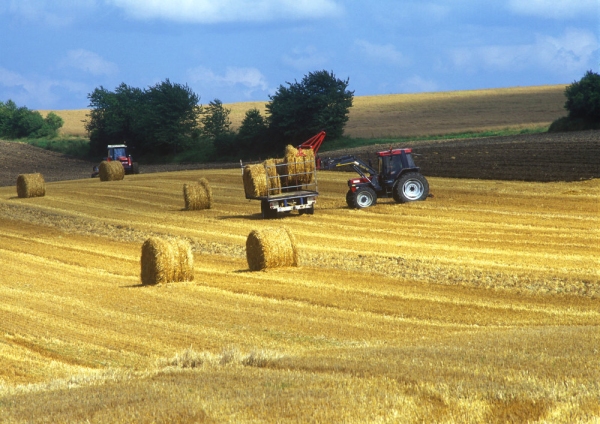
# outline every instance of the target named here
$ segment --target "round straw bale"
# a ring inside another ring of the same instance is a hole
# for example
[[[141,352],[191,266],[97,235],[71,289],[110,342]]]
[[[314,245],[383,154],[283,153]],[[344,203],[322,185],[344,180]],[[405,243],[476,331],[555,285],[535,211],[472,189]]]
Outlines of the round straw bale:
[[[288,180],[288,185],[299,185],[312,183],[314,178],[315,160],[314,151],[311,149],[303,149],[299,150],[289,144],[286,148],[284,160],[285,160],[287,178]]]
[[[193,255],[190,243],[182,239],[169,239],[157,237],[150,237],[142,244],[141,261],[141,276],[142,284],[149,285],[179,281],[189,281],[193,280]]]
[[[261,164],[255,164],[253,165],[245,165],[243,173],[243,180],[246,197],[256,197],[265,196],[267,193],[267,182],[265,167]]]
[[[32,174],[20,174],[17,179],[17,194],[19,198],[40,197],[45,196],[45,181],[41,173],[34,173]]]
[[[212,190],[207,179],[202,177],[197,183],[184,184],[183,190],[185,205],[185,209],[190,210],[197,210],[210,209],[212,206]]]
[[[247,261],[250,269],[254,271],[270,268],[289,266],[298,266],[298,252],[293,234],[286,227],[280,228],[271,228],[260,230],[253,230],[249,235],[246,242],[246,251]]]
[[[99,176],[101,181],[114,181],[123,180],[125,173],[123,165],[120,161],[101,161],[99,168]]]
[[[280,194],[282,184],[278,172],[278,165],[279,159],[268,159],[263,162],[263,166],[265,167],[268,178],[268,195]]]

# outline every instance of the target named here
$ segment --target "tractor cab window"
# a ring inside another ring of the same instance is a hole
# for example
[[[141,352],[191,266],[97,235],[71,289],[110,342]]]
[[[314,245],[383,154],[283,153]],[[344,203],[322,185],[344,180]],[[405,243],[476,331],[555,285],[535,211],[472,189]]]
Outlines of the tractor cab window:
[[[402,164],[401,155],[391,155],[389,156],[385,156],[379,157],[379,171],[380,175],[383,175],[387,177],[395,177],[402,169]]]
[[[125,148],[114,148],[109,154],[112,160],[116,160],[120,157],[125,157],[126,155]]]

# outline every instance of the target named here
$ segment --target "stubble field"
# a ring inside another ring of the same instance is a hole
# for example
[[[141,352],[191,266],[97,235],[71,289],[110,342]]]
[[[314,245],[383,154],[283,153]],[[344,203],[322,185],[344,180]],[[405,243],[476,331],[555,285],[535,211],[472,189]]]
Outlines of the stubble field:
[[[600,419],[600,354],[599,203],[599,180],[546,183],[429,178],[433,197],[424,202],[400,205],[384,200],[368,210],[350,210],[345,205],[346,180],[354,174],[319,172],[319,202],[314,216],[294,215],[267,221],[260,219],[258,203],[244,200],[240,170],[204,170],[126,176],[124,181],[104,182],[92,179],[48,183],[45,198],[17,199],[14,187],[0,187],[0,415],[5,422],[399,422],[588,422]],[[142,242],[153,233],[189,238],[194,247],[195,281],[154,286],[140,286],[140,251]],[[245,240],[250,230],[285,225],[296,235],[302,266],[250,273],[245,258]],[[183,211],[182,184],[205,176],[215,193],[213,210]]]

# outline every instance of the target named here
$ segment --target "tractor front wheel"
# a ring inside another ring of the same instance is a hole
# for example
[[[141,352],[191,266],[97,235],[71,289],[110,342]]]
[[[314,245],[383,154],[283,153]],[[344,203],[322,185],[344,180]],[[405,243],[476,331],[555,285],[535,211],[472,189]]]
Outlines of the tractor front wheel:
[[[375,205],[377,201],[377,197],[376,192],[372,189],[368,187],[364,187],[356,190],[353,194],[351,198],[351,207],[359,209],[370,207]]]
[[[353,206],[353,200],[352,200],[354,196],[354,192],[353,192],[350,190],[349,189],[346,195],[346,202],[348,206],[348,207],[352,208]]]
[[[405,174],[399,178],[393,190],[393,198],[398,203],[404,203],[414,201],[425,200],[429,194],[429,184],[425,177],[419,173],[413,172]]]

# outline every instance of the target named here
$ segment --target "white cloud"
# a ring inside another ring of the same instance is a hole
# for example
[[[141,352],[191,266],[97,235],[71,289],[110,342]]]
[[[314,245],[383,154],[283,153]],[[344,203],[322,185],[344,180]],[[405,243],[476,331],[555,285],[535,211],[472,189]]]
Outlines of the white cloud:
[[[33,109],[42,109],[51,108],[61,98],[54,92],[57,90],[64,90],[81,95],[85,95],[87,88],[84,84],[62,80],[55,80],[43,77],[27,77],[4,68],[0,67],[0,99],[6,100],[11,99],[20,106],[26,106]]]
[[[265,77],[257,68],[246,68],[228,67],[223,75],[216,74],[210,69],[202,66],[187,71],[192,82],[197,82],[202,84],[206,84],[229,87],[241,85],[251,90],[260,90],[267,91],[268,85]]]
[[[79,0],[75,1],[69,0],[8,0],[8,4],[4,4],[0,9],[0,12],[17,16],[27,21],[36,23],[56,28],[67,26],[76,20],[81,13],[88,12],[96,7],[96,0]]]
[[[338,5],[336,0],[169,0],[104,0],[108,3],[123,9],[131,16],[138,19],[162,19],[181,22],[202,23],[243,22],[265,22],[280,19],[310,19],[330,17],[339,15],[342,11],[342,7]]]
[[[367,58],[380,62],[402,66],[406,66],[410,64],[410,60],[407,58],[391,44],[380,45],[371,43],[363,40],[357,40],[355,43]]]
[[[95,53],[84,49],[79,49],[75,50],[70,50],[67,54],[66,58],[59,63],[63,67],[71,67],[97,76],[100,75],[112,75],[118,73],[118,66],[111,62],[104,60],[102,57]]]
[[[569,76],[574,73],[580,73],[597,65],[595,61],[600,45],[597,37],[593,32],[577,29],[567,29],[561,37],[553,37],[546,35],[538,35],[534,43],[519,45],[494,45],[482,47],[456,49],[450,55],[453,63],[456,68],[470,72],[474,72],[480,69],[503,71],[518,71],[538,68],[558,74]]]
[[[317,50],[314,46],[310,46],[303,49],[292,49],[291,54],[284,55],[282,58],[283,63],[295,69],[302,71],[312,70],[323,67],[327,64],[328,58]]]
[[[598,16],[600,12],[600,5],[598,0],[509,0],[508,4],[509,10],[517,14],[528,16],[534,16],[538,17],[563,20],[569,18],[574,18],[587,15],[594,15]]]

